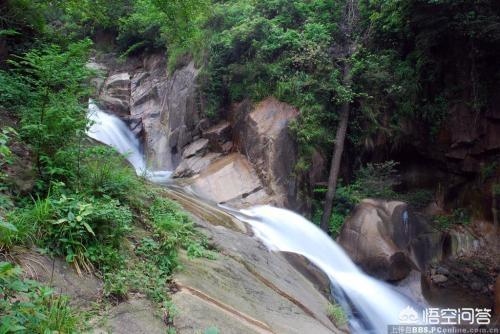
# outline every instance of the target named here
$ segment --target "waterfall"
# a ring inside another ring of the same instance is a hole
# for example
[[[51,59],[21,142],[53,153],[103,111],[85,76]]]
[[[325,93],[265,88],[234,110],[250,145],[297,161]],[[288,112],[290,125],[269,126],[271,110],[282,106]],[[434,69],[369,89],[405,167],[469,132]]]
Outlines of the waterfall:
[[[90,99],[87,117],[90,121],[91,125],[87,131],[88,136],[98,141],[114,148],[128,160],[135,169],[137,174],[145,177],[151,181],[157,183],[166,183],[171,175],[171,171],[153,171],[148,169],[146,163],[141,145],[138,138],[133,134],[124,121],[114,115],[107,113],[100,109],[94,101]]]
[[[358,333],[387,333],[387,325],[400,325],[400,312],[410,307],[414,310],[419,310],[419,306],[415,305],[409,298],[399,293],[390,285],[375,279],[363,273],[351,260],[341,247],[318,227],[303,217],[291,211],[270,206],[259,206],[233,213],[240,219],[251,225],[256,237],[262,240],[270,249],[279,251],[296,253],[302,255],[308,259],[328,275],[333,287],[339,288],[341,293],[337,292],[335,297],[350,316],[350,321],[353,332]],[[353,317],[350,305],[359,315]]]
[[[387,333],[387,325],[398,325],[400,313],[404,309],[412,311],[420,309],[413,302],[393,289],[390,285],[372,278],[363,273],[350,259],[340,246],[319,228],[301,216],[288,210],[267,206],[259,206],[250,209],[238,210],[227,207],[221,207],[226,211],[252,227],[256,237],[263,241],[269,249],[279,251],[296,253],[304,256],[318,267],[330,278],[334,292],[335,298],[349,315],[351,328],[354,333]],[[135,167],[137,174],[143,175],[154,182],[163,183],[170,177],[171,171],[151,171],[147,168],[140,142],[123,121],[116,116],[103,112],[93,101],[89,101],[88,118],[93,122],[88,131],[89,136],[103,143],[113,147],[120,153],[125,155],[129,162]]]

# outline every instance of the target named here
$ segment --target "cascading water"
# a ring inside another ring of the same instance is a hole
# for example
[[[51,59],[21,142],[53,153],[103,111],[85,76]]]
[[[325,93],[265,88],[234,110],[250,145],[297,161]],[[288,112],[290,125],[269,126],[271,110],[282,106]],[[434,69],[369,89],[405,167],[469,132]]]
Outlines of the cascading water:
[[[256,236],[260,239],[272,250],[296,253],[304,256],[327,274],[335,291],[335,297],[350,315],[350,325],[354,333],[387,333],[387,325],[391,324],[398,325],[400,312],[408,306],[418,309],[409,299],[397,292],[389,285],[371,278],[360,271],[347,255],[332,239],[316,226],[301,216],[290,211],[269,206],[259,206],[252,208],[238,211],[227,207],[222,208],[237,218],[248,223],[252,228]],[[88,118],[93,122],[88,131],[89,136],[103,143],[113,147],[119,152],[125,155],[128,160],[135,168],[139,175],[143,175],[154,182],[163,183],[170,177],[171,171],[148,171],[140,143],[124,122],[117,117],[103,112],[94,102],[90,100]],[[351,311],[355,309],[356,315]]]
[[[88,136],[96,140],[114,148],[120,153],[123,154],[135,169],[137,174],[144,176],[153,182],[160,183],[165,183],[171,175],[171,171],[150,171],[147,167],[139,140],[131,131],[123,121],[114,115],[102,111],[93,100],[90,100],[87,118],[91,121],[91,125],[87,132]]]
[[[327,274],[333,286],[340,289],[335,296],[344,308],[350,313],[350,303],[360,316],[351,318],[351,324],[355,333],[367,332],[374,333],[387,333],[387,325],[396,325],[400,323],[399,316],[401,311],[410,306],[416,310],[420,309],[410,299],[397,292],[389,285],[372,278],[361,272],[342,249],[326,234],[318,227],[301,216],[288,210],[267,206],[260,206],[235,212],[231,210],[235,216],[251,225],[255,235],[265,243],[270,249],[300,254],[307,258]],[[360,319],[364,321],[356,321]]]

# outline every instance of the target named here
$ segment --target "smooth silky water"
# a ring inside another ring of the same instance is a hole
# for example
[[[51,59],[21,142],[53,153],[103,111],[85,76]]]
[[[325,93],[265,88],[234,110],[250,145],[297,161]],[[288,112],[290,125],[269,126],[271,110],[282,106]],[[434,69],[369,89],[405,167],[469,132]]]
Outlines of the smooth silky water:
[[[105,112],[92,100],[90,100],[87,116],[91,123],[91,125],[87,131],[88,136],[98,141],[114,148],[121,154],[123,154],[135,169],[137,174],[145,177],[151,181],[157,183],[164,183],[168,181],[172,172],[170,171],[155,171],[149,170],[146,164],[141,144],[137,137],[131,131],[125,122],[116,116]]]
[[[398,292],[390,285],[375,279],[363,273],[350,259],[340,246],[319,228],[303,217],[291,211],[270,206],[261,206],[240,210],[236,210],[226,206],[218,206],[221,210],[250,225],[255,235],[272,251],[290,252],[302,255],[327,274],[331,282],[333,298],[344,308],[349,317],[349,323],[353,333],[387,333],[387,325],[399,325],[399,316],[401,311],[409,306],[418,311],[419,307],[407,297]],[[153,182],[166,184],[172,171],[153,171],[148,169],[140,142],[121,119],[102,110],[91,100],[89,104],[88,118],[92,121],[87,133],[90,137],[112,147],[125,156],[134,167],[138,175],[143,176]]]

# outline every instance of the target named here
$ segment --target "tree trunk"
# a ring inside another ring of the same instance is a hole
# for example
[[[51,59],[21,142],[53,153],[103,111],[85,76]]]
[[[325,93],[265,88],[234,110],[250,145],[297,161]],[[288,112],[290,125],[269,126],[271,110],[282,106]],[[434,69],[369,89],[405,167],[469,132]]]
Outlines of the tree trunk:
[[[328,233],[329,222],[332,211],[334,195],[335,195],[339,172],[340,170],[340,165],[343,152],[349,117],[350,107],[350,102],[344,102],[340,109],[340,118],[336,134],[333,156],[330,169],[328,184],[328,188],[325,199],[323,214],[321,220],[321,228]],[[351,81],[351,71],[350,64],[346,62],[343,69],[343,84],[350,87]]]

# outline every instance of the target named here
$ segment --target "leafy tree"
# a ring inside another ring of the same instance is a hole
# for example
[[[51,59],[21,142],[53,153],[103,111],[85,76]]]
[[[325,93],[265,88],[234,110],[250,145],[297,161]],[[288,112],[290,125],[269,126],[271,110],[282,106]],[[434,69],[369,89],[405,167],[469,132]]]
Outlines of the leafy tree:
[[[74,149],[80,137],[84,135],[87,122],[86,117],[87,101],[89,92],[88,81],[90,71],[85,67],[91,42],[86,40],[69,45],[66,50],[54,44],[31,50],[24,55],[10,62],[16,68],[13,76],[5,72],[0,73],[2,77],[10,77],[9,81],[18,85],[10,88],[15,92],[15,88],[22,87],[26,89],[22,92],[17,91],[17,95],[24,94],[23,104],[17,107],[21,119],[21,128],[19,132],[22,137],[32,148],[35,155],[36,165],[40,177],[46,180],[55,176],[69,177],[72,172],[70,165],[76,161],[70,158],[68,154],[74,154]]]

